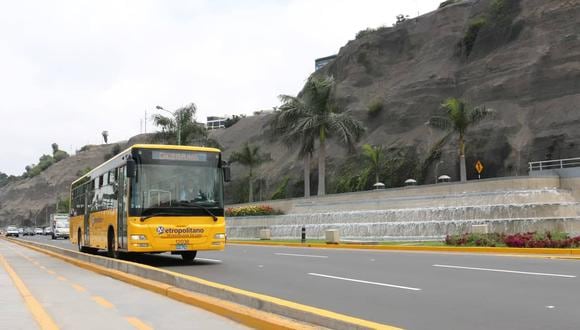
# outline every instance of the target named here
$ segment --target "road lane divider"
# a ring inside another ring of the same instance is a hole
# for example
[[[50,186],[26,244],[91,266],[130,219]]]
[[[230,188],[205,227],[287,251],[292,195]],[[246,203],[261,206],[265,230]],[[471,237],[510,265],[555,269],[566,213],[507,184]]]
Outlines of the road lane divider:
[[[500,269],[492,269],[488,268],[470,267],[460,266],[448,265],[434,264],[433,267],[445,268],[465,270],[471,270],[482,271],[493,272],[510,273],[526,275],[545,276],[555,277],[572,278],[576,278],[576,276],[574,275],[554,274],[550,273],[528,272],[524,271],[519,271]]]
[[[83,287],[83,286],[73,283],[70,285],[78,292],[86,292],[86,288]]]
[[[58,330],[59,328],[55,322],[52,318],[38,301],[31,293],[22,280],[18,275],[12,268],[5,258],[0,254],[0,263],[6,271],[10,277],[14,285],[17,289],[23,298],[29,310],[38,324],[41,330]]]
[[[391,284],[376,282],[361,280],[355,279],[336,276],[316,273],[308,273],[308,275],[320,277],[333,279],[353,282],[387,287],[402,289],[414,291],[421,291],[421,289],[419,288],[410,287]]]
[[[108,309],[111,309],[115,307],[113,304],[104,298],[100,296],[92,296],[91,299],[101,306]]]
[[[226,317],[250,327],[261,329],[316,329],[320,326],[335,329],[399,329],[399,328],[354,317],[257,293],[252,292],[191,276],[171,271],[137,263],[78,252],[36,242],[24,241],[16,239],[6,239],[12,242],[49,255],[86,269],[99,273],[201,308]]]
[[[274,253],[274,255],[285,256],[303,257],[316,258],[328,258],[328,256],[316,255],[307,255],[301,254],[283,253]]]
[[[152,330],[155,329],[151,327],[146,324],[137,318],[133,317],[126,317],[127,322],[132,325],[132,326],[138,330]]]

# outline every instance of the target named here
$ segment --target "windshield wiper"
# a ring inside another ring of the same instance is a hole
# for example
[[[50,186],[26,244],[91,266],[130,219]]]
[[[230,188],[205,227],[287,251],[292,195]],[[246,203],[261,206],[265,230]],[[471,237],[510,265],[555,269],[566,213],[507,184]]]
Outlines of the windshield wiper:
[[[184,206],[192,208],[201,209],[205,211],[212,217],[214,222],[218,220],[217,216],[208,208],[200,204],[193,202],[184,201],[180,201],[175,204],[179,206]]]
[[[160,216],[182,216],[184,215],[180,215],[171,213],[153,213],[151,214],[146,216],[142,216],[140,219],[141,223],[142,222],[150,218]]]

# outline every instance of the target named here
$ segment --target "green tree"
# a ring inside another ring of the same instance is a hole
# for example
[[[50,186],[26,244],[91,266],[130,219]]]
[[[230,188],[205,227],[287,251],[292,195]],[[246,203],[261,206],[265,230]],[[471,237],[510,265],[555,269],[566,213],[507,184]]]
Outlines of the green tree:
[[[59,213],[68,213],[70,208],[70,198],[66,197],[61,199],[60,196],[58,199],[57,197],[56,212]]]
[[[495,113],[492,109],[488,109],[485,107],[470,107],[465,101],[455,98],[448,98],[441,106],[445,112],[445,116],[434,116],[429,121],[429,125],[441,129],[450,130],[459,135],[458,145],[459,143],[460,171],[460,178],[461,182],[465,182],[467,180],[465,159],[465,138],[468,128],[475,125],[483,120],[493,117]]]
[[[108,142],[108,138],[109,134],[108,131],[104,130],[105,131],[101,131],[103,132],[101,133],[105,143],[106,145]]]
[[[52,143],[51,148],[52,146],[53,156],[59,149],[59,147],[57,143]]]
[[[288,137],[293,138],[300,137],[302,149],[308,151],[311,145],[314,150],[314,143],[313,136],[318,142],[318,196],[325,195],[326,157],[326,142],[328,138],[336,137],[342,143],[352,148],[355,142],[359,140],[365,130],[361,122],[353,118],[349,112],[339,110],[331,101],[331,93],[335,83],[333,77],[323,77],[311,76],[298,97],[281,96],[281,100],[285,103],[281,106],[281,112],[288,111],[283,108],[291,109],[292,113],[285,122],[287,126],[284,131]]]
[[[248,178],[249,196],[248,198],[249,202],[253,202],[253,190],[254,170],[258,168],[262,164],[271,160],[270,154],[265,154],[260,152],[260,146],[253,146],[247,143],[243,147],[241,151],[232,153],[232,154],[229,160],[231,164],[237,162],[244,166],[248,167],[249,171]]]
[[[196,121],[197,106],[193,103],[187,105],[178,109],[173,112],[164,109],[158,106],[158,109],[171,113],[171,116],[167,116],[159,114],[153,115],[153,120],[155,125],[161,128],[161,131],[156,134],[156,140],[162,140],[167,143],[176,144],[181,144],[186,145],[196,140],[207,138],[207,130],[204,125]]]
[[[299,147],[299,156],[303,158],[304,164],[304,197],[310,197],[310,167],[311,157],[314,151],[314,146],[318,133],[315,129],[300,131],[294,129],[294,126],[298,119],[300,119],[308,106],[302,98],[286,95],[280,95],[279,97],[283,104],[279,107],[274,116],[269,123],[271,130],[271,136],[277,139],[281,139],[284,144],[290,148]]]
[[[381,145],[376,145],[364,144],[362,147],[363,153],[368,165],[368,170],[375,175],[375,183],[379,182],[379,174],[384,166],[386,160],[384,153],[384,147]]]

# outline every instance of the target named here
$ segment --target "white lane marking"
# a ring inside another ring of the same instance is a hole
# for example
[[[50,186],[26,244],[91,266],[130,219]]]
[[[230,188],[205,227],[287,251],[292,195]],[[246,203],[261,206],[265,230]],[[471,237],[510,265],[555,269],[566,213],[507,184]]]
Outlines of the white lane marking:
[[[475,267],[468,267],[448,265],[444,265],[434,264],[433,267],[449,268],[460,269],[473,270],[477,270],[495,272],[499,272],[519,274],[529,275],[546,276],[560,277],[569,278],[576,278],[576,276],[574,275],[555,274],[547,273],[528,272],[508,270],[498,269],[481,268]]]
[[[550,305],[545,307],[548,309],[553,309],[556,307],[552,305]]]
[[[328,256],[316,255],[306,255],[300,254],[282,253],[274,253],[275,255],[286,256],[306,257],[315,258],[328,258]]]
[[[220,263],[223,261],[221,260],[216,259],[202,258],[195,258],[195,260],[206,261]]]
[[[403,289],[415,291],[421,291],[421,289],[420,288],[416,288],[389,284],[377,282],[367,281],[354,279],[335,276],[322,274],[314,273],[308,273],[308,275],[309,275],[328,278],[341,280],[355,282],[359,283],[375,285],[389,287]]]

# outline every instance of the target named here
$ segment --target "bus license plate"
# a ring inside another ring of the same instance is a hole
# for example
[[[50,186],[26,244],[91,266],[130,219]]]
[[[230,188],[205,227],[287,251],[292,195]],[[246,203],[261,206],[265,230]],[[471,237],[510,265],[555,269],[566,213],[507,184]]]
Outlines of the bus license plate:
[[[176,250],[187,250],[187,245],[185,244],[177,244],[176,246]]]

